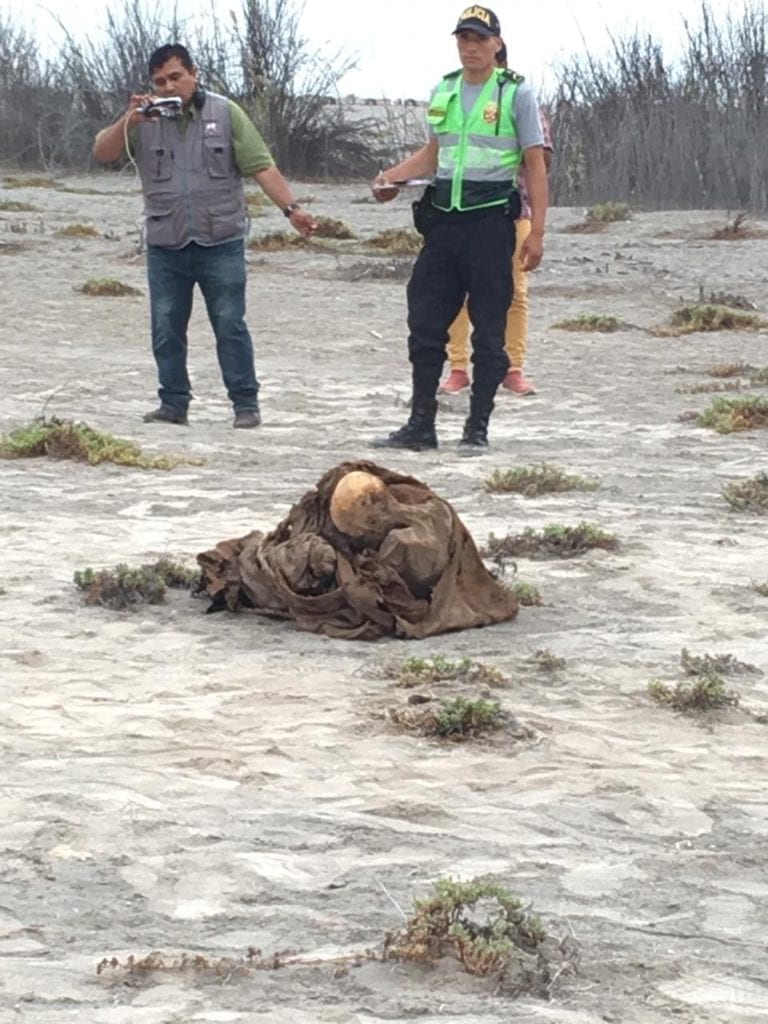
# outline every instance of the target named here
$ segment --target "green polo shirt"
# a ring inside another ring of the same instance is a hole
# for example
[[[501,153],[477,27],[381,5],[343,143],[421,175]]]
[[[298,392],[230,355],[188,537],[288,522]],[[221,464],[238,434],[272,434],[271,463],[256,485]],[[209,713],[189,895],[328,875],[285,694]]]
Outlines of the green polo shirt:
[[[249,117],[241,107],[232,100],[228,100],[235,161],[240,174],[244,177],[249,177],[274,165],[274,160],[264,140]],[[190,119],[200,116],[200,111],[190,106],[178,123],[183,134]],[[138,138],[138,126],[133,126],[129,132],[129,141],[131,153],[135,155]]]

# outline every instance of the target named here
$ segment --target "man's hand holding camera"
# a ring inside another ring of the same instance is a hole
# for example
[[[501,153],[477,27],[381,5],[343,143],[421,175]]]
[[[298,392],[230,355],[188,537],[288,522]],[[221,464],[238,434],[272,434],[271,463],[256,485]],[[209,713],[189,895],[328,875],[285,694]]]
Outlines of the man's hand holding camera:
[[[133,94],[130,98],[128,106],[125,114],[125,118],[128,122],[129,128],[147,119],[145,114],[141,112],[155,98],[150,94]]]

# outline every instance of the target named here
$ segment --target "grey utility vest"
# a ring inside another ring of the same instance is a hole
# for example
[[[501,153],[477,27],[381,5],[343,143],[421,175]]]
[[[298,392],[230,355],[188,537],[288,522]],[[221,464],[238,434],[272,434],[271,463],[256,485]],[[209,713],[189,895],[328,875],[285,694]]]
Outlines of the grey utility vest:
[[[143,188],[147,245],[180,248],[193,241],[203,245],[212,245],[246,236],[248,221],[242,178],[235,162],[232,142],[229,103],[225,97],[206,92],[202,108],[188,122],[183,133],[177,120],[161,117],[140,123],[136,157]]]

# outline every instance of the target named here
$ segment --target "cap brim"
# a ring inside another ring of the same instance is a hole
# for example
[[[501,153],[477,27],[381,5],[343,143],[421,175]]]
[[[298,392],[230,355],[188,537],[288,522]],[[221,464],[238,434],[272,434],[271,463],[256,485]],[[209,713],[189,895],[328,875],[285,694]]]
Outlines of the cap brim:
[[[479,34],[489,37],[497,35],[497,34],[486,26],[474,24],[460,24],[451,34],[455,35],[462,31],[473,31]]]

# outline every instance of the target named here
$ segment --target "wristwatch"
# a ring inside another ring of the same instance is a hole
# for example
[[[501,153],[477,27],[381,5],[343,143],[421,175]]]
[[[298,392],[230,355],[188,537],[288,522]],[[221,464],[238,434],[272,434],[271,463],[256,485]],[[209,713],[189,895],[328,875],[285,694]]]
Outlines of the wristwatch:
[[[285,217],[290,218],[294,211],[300,209],[300,204],[294,202],[283,208],[282,211]]]

